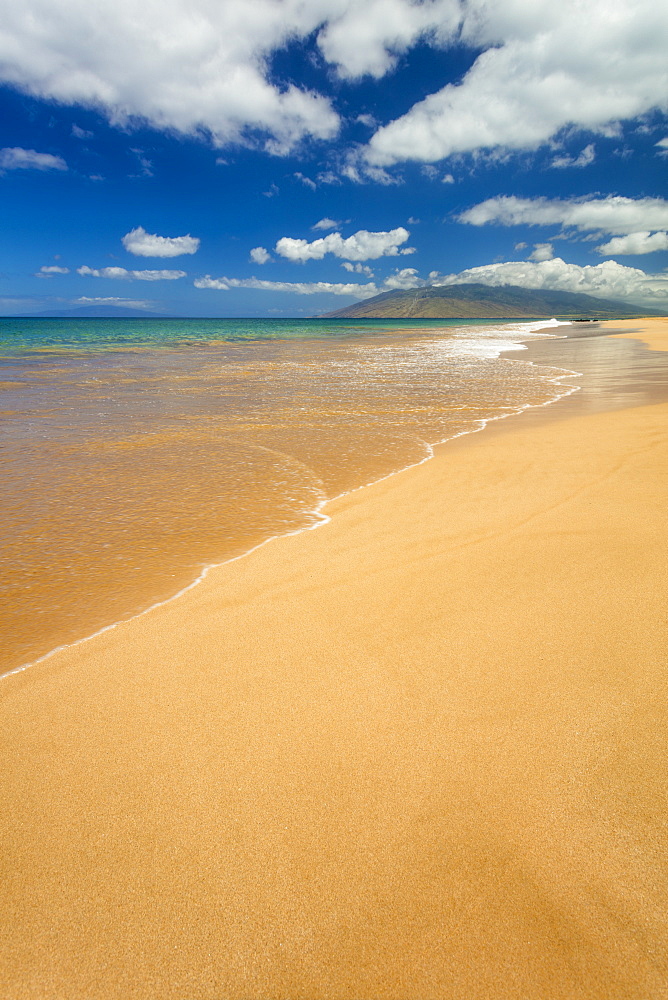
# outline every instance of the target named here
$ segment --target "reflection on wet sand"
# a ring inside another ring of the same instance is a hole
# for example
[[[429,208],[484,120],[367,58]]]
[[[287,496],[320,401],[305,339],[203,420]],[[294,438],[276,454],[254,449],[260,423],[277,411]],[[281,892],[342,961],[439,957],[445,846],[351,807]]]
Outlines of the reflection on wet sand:
[[[567,364],[554,360],[533,367],[519,355],[499,359],[493,340],[486,348],[431,331],[324,342],[315,340],[204,344],[200,346],[44,354],[38,362],[17,358],[7,373],[3,395],[7,444],[2,483],[6,564],[12,567],[1,589],[5,671],[171,596],[198,576],[203,566],[242,554],[269,537],[318,523],[320,506],[328,499],[425,459],[432,444],[478,428],[484,421],[549,401],[565,391],[557,382]]]

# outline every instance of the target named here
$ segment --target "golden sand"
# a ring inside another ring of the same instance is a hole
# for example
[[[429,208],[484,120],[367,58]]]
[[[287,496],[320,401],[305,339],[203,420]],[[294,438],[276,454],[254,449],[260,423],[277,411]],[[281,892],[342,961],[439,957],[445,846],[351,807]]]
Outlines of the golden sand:
[[[220,567],[181,598],[2,682],[4,861],[0,996],[18,1000],[549,1000],[654,1000],[668,996],[666,578],[665,533],[668,404],[581,416],[530,423],[508,419],[502,432],[476,435],[442,447],[434,460],[330,504],[331,523],[316,531],[276,540],[242,560]],[[666,347],[667,322],[629,324],[654,349]]]
[[[668,321],[664,318],[647,318],[642,320],[631,320],[610,322],[602,324],[603,328],[613,330],[616,335],[628,338],[641,340],[650,350],[659,351],[668,351]],[[620,330],[626,331],[620,334],[616,332]]]

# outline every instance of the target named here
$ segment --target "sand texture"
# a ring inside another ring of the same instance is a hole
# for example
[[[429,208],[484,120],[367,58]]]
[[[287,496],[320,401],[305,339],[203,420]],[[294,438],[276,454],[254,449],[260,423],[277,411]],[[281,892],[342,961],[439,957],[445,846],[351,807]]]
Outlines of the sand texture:
[[[604,1000],[657,1000],[668,996],[668,870],[666,602],[667,404],[583,415],[503,422],[503,432],[483,433],[443,446],[434,460],[330,504],[331,523],[318,530],[272,542],[240,561],[215,569],[201,586],[158,609],[2,681],[3,853],[0,995],[7,1000]],[[667,323],[629,323],[654,349],[666,344]]]

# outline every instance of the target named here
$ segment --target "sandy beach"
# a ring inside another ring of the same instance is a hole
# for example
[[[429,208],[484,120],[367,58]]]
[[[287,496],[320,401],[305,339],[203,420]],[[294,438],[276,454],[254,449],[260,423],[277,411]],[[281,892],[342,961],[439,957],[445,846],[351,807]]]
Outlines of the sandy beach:
[[[3,851],[0,995],[10,1000],[550,1000],[658,1000],[668,996],[666,577],[665,533],[668,401],[583,412],[576,395],[440,447],[433,460],[329,504],[324,528],[280,539],[211,572],[203,583],[176,600],[2,681]],[[668,320],[607,324],[656,351],[668,351]]]

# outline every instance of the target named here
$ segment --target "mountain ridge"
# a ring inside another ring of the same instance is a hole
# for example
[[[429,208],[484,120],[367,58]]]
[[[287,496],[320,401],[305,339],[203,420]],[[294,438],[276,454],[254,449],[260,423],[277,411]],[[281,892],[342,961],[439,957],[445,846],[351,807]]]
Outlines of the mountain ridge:
[[[585,318],[589,319],[632,318],[647,315],[660,315],[657,311],[613,300],[599,298],[583,293],[529,289],[514,285],[492,286],[475,283],[463,283],[444,286],[430,286],[389,291],[336,311],[324,314],[325,318],[465,318],[515,319],[522,318]]]

